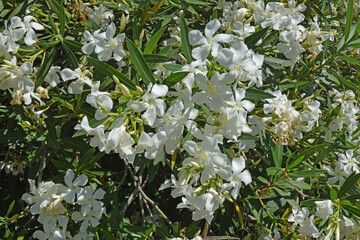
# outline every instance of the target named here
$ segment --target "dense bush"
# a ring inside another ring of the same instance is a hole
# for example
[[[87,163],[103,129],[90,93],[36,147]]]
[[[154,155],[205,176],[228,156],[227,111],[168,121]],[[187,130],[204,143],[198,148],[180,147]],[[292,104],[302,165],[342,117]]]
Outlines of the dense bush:
[[[184,0],[110,1],[94,0],[88,3],[78,0],[0,1],[0,95],[1,153],[0,188],[0,236],[4,239],[287,239],[358,239],[360,235],[360,188],[359,68],[360,40],[359,0],[278,1],[256,0],[222,1]]]

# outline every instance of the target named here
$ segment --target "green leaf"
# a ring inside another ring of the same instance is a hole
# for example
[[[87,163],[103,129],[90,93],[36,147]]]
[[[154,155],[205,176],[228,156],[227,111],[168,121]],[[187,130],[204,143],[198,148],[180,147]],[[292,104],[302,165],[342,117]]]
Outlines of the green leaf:
[[[161,29],[154,33],[152,37],[150,39],[145,45],[145,48],[143,52],[144,56],[146,54],[150,54],[156,49],[158,41],[159,41],[165,30],[165,28],[161,28]]]
[[[355,195],[351,195],[344,197],[345,200],[354,201],[355,200],[359,200],[360,198],[360,194],[353,194]]]
[[[279,87],[281,90],[295,88],[301,87],[307,85],[311,84],[310,83],[310,81],[298,81],[296,82],[284,84],[279,85]]]
[[[327,156],[331,153],[333,152],[333,151],[338,145],[339,144],[335,143],[329,146],[325,149],[321,151],[314,161],[314,166],[316,166],[323,158]]]
[[[295,181],[283,178],[275,182],[274,185],[279,187],[282,188],[299,189],[310,190],[311,188],[312,187],[308,184],[304,182],[300,181]]]
[[[80,173],[86,170],[93,168],[94,164],[104,156],[106,154],[103,152],[99,152],[93,156],[95,149],[91,149],[80,159],[79,164],[76,170],[76,174]]]
[[[322,174],[323,173],[327,171],[325,170],[320,169],[316,169],[314,170],[301,171],[295,172],[291,172],[287,174],[291,177],[297,178],[304,177],[311,177]]]
[[[346,61],[350,64],[356,65],[360,65],[360,61],[350,57],[344,54],[340,54],[342,53],[338,54],[341,56],[341,59]]]
[[[50,25],[53,32],[53,34],[58,34],[58,32],[52,17],[50,16],[48,16],[49,25]]]
[[[15,202],[15,200],[13,200],[9,206],[7,212],[5,216],[8,217],[12,210],[14,206]]]
[[[271,146],[272,156],[274,163],[275,167],[276,167],[280,168],[282,164],[283,156],[283,146],[281,143],[276,146],[272,147]]]
[[[352,25],[353,16],[353,12],[354,2],[353,0],[348,0],[347,5],[346,14],[346,18],[345,33],[344,31],[345,37],[345,42],[346,42],[350,34],[350,30]]]
[[[246,133],[242,133],[240,137],[236,138],[239,140],[257,140],[258,138],[258,137],[251,134]]]
[[[341,207],[346,210],[353,215],[358,216],[356,217],[360,218],[360,209],[357,207],[346,204],[341,204]]]
[[[106,240],[116,240],[117,238],[113,236],[110,232],[104,229],[101,230],[101,231]]]
[[[165,62],[174,61],[175,59],[162,55],[152,54],[146,54],[148,55],[143,55],[143,59],[144,58],[146,62],[153,63],[161,63]]]
[[[136,85],[124,75],[119,71],[110,65],[104,62],[99,61],[99,60],[89,56],[87,56],[87,58],[92,65],[94,65],[95,68],[107,76],[111,78],[113,78],[113,76],[116,76],[120,81],[123,84],[127,87],[132,90],[134,90],[136,89]]]
[[[249,49],[253,49],[257,46],[255,44],[261,39],[265,37],[267,33],[268,29],[269,28],[266,28],[262,29],[245,38],[244,42],[247,46]]]
[[[183,15],[181,15],[180,18],[180,31],[181,41],[183,49],[183,51],[187,61],[187,64],[190,64],[192,61],[192,55],[191,57],[192,48],[189,42],[188,34],[188,30],[186,22]]]
[[[51,48],[49,55],[46,57],[42,65],[42,66],[37,74],[37,80],[35,85],[35,89],[37,89],[43,82],[51,67],[53,63],[55,54],[55,48]]]
[[[59,4],[59,16],[58,14],[59,20],[59,27],[60,33],[64,38],[65,31],[65,27],[66,19],[65,10],[62,4]]]
[[[346,180],[341,187],[338,195],[340,199],[345,193],[346,193],[357,183],[360,178],[360,173],[358,174],[355,173],[357,172],[353,172]]]
[[[198,226],[200,222],[201,221],[194,221],[190,223],[188,227],[186,227],[185,234],[186,237],[190,238],[194,237],[195,234],[200,230],[202,229],[199,227]]]
[[[64,42],[62,42],[62,46],[66,54],[67,58],[69,62],[72,66],[75,69],[79,67],[79,64],[77,59],[75,55],[74,54]]]
[[[316,153],[323,149],[330,144],[328,143],[322,143],[324,144],[320,144],[305,150],[306,151],[302,151],[295,160],[291,162],[287,168],[290,169],[294,168],[296,166],[311,156],[312,156]]]
[[[152,72],[151,71],[149,67],[146,63],[145,60],[140,52],[134,44],[130,39],[126,38],[126,42],[130,57],[130,58],[136,69],[138,73],[143,80],[146,85],[153,83],[153,84],[156,82]]]
[[[177,72],[175,73],[174,73],[168,76],[163,82],[165,84],[170,87],[174,85],[178,82],[182,81],[189,73],[190,72]]]
[[[283,170],[282,172],[281,168],[277,167],[268,167],[266,170],[267,174],[270,176],[280,175],[283,174]]]
[[[163,64],[163,68],[164,67],[168,70],[172,72],[180,71],[181,70],[183,66],[178,64]]]
[[[265,99],[274,98],[275,96],[271,94],[264,91],[257,89],[251,88],[246,90],[245,97],[244,99],[249,100],[251,100],[256,101]]]
[[[213,4],[213,3],[197,0],[184,0],[189,4],[199,5],[203,5],[207,6],[205,5],[209,5]]]
[[[26,0],[28,1],[22,1],[24,2],[18,1],[20,2],[17,7],[13,10],[12,10],[10,15],[8,16],[7,21],[10,22],[11,18],[14,16],[18,16],[23,14],[24,12],[25,14],[26,8],[27,10],[29,6],[32,1]],[[6,0],[5,3],[7,2]]]
[[[73,40],[65,38],[65,39],[62,41],[66,43],[68,47],[80,52],[81,52],[81,47],[82,49],[83,44],[80,43],[80,42]]]
[[[52,11],[58,16],[60,16],[60,6],[59,2],[58,2],[54,0],[49,0],[47,1]]]
[[[329,69],[332,73],[332,75],[336,77],[340,82],[342,84],[348,87],[352,90],[357,93],[360,93],[360,89],[357,84],[354,83],[337,74],[336,72],[329,68]]]
[[[331,201],[335,203],[338,197],[337,192],[333,187],[331,190],[330,188],[330,199],[333,200]]]
[[[59,170],[63,170],[72,169],[75,167],[73,165],[65,160],[59,160],[51,159],[51,161],[55,167]]]

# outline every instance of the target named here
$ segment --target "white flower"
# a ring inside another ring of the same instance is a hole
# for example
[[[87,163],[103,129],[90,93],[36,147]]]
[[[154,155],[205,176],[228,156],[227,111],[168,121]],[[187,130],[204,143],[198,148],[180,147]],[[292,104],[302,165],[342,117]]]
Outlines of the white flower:
[[[225,101],[230,100],[232,95],[231,88],[226,85],[235,82],[235,75],[225,73],[220,75],[217,71],[211,78],[209,83],[207,77],[201,74],[196,75],[195,81],[197,85],[201,90],[193,95],[192,99],[195,103],[200,105],[203,104],[207,104],[210,108],[210,109],[215,111],[219,111],[221,107],[225,105]]]
[[[120,127],[112,129],[108,136],[108,140],[106,145],[105,148],[105,152],[108,153],[112,150],[113,150],[119,154],[121,158],[126,158],[129,162],[133,162],[134,158],[135,149],[131,147],[135,142],[131,136],[126,130],[126,126],[125,125],[121,125]]]
[[[324,220],[327,220],[329,216],[333,214],[333,205],[331,200],[324,200],[322,201],[315,201],[316,206],[316,210],[317,210],[315,215],[320,217]]]
[[[104,151],[107,143],[107,139],[105,138],[104,127],[103,125],[100,125],[95,128],[93,128],[89,126],[89,122],[87,116],[84,116],[80,124],[76,125],[74,129],[79,130],[84,130],[90,135],[94,136],[90,141],[90,146],[93,147],[98,147],[100,151]]]
[[[231,46],[230,49],[226,48],[221,49],[217,55],[216,60],[223,66],[229,69],[231,74],[232,73],[238,77],[242,77],[244,71],[251,74],[256,74],[262,65],[264,60],[264,56],[254,53],[251,49],[250,51],[244,42],[238,41]]]
[[[154,123],[156,118],[156,116],[161,117],[164,115],[166,106],[164,100],[158,98],[165,96],[166,95],[168,91],[168,87],[166,85],[154,84],[154,86],[151,85],[153,84],[149,84],[148,87],[147,92],[141,97],[145,100],[143,101],[130,101],[128,102],[128,106],[136,112],[140,112],[145,111],[142,115],[143,118],[147,120],[148,123],[151,127]]]
[[[221,153],[217,144],[217,140],[209,137],[206,137],[203,141],[198,144],[193,141],[187,141],[184,145],[184,149],[192,156],[184,159],[183,165],[187,165],[191,166],[193,162],[197,164],[202,167],[201,177],[200,179],[201,183],[205,182],[213,176],[216,172],[215,168],[221,168],[226,166],[226,155]]]
[[[223,184],[223,190],[227,191],[232,189],[231,194],[234,200],[238,197],[240,189],[243,182],[246,186],[247,185],[252,182],[252,179],[249,171],[248,170],[244,170],[245,166],[245,160],[242,156],[238,158],[234,158],[232,161],[232,166],[226,166],[222,168],[218,171],[218,173],[224,180],[231,181],[228,183]]]
[[[357,174],[358,173],[360,172],[358,165],[360,162],[357,158],[353,157],[353,151],[354,150],[350,149],[346,151],[345,154],[340,154],[339,159],[340,162],[344,164],[344,172],[347,174],[351,174],[354,170]]]
[[[106,11],[105,5],[101,4],[97,8],[95,5],[94,9],[89,9],[88,16],[91,19],[102,28],[106,27],[109,23],[110,22],[114,19],[114,15],[112,11]]]
[[[36,22],[35,23],[36,18],[28,15],[24,17],[24,22],[22,22],[20,18],[16,16],[12,17],[11,21],[12,25],[13,28],[17,28],[23,30],[24,33],[26,33],[25,39],[24,40],[25,44],[29,46],[32,45],[37,42],[37,37],[34,30],[43,30],[44,28],[42,25]]]
[[[199,30],[194,30],[189,32],[189,41],[191,45],[202,45],[192,50],[192,55],[195,59],[199,59],[204,62],[211,50],[212,56],[216,57],[219,50],[220,50],[221,46],[218,42],[223,43],[229,43],[233,39],[233,35],[229,34],[218,34],[215,36],[213,36],[220,27],[220,22],[217,18],[207,23],[205,30],[205,38]]]
[[[68,90],[70,94],[81,94],[83,90],[84,84],[86,84],[90,87],[94,86],[93,85],[92,81],[86,76],[89,72],[88,70],[83,71],[81,70],[81,66],[80,66],[74,70],[72,70],[68,68],[66,68],[61,71],[61,76],[62,78],[65,82],[70,80],[77,79],[69,85]]]
[[[125,34],[124,33],[120,34],[115,37],[116,27],[114,23],[112,23],[107,27],[106,31],[105,36],[101,35],[97,35],[98,39],[99,38],[97,43],[96,41],[95,52],[98,53],[98,59],[101,61],[107,61],[111,58],[112,54],[114,58],[117,61],[121,61],[122,59],[125,55],[125,53],[122,47],[122,44],[125,38]]]
[[[79,193],[81,189],[80,186],[85,186],[88,180],[87,176],[83,174],[78,177],[74,180],[74,172],[70,169],[68,169],[64,178],[66,185],[69,187],[64,194],[61,195],[66,202],[71,203],[74,201],[75,197],[75,193]]]
[[[335,167],[335,169],[332,168],[332,167],[325,165],[323,165],[323,169],[327,170],[328,174],[332,176],[333,177],[328,178],[327,183],[330,185],[332,185],[339,181],[339,186],[343,186],[341,185],[345,182],[345,178],[343,177],[347,177],[351,174],[346,173],[344,170],[344,165],[340,162],[338,162]]]
[[[97,108],[97,109],[95,113],[95,118],[96,120],[100,120],[106,117],[107,115],[103,113],[104,110],[108,112],[109,111],[111,110],[113,106],[113,102],[111,98],[110,97],[108,92],[101,92],[98,90],[100,86],[100,82],[99,82],[92,86],[91,92],[86,98],[86,102],[90,104],[92,107]],[[101,109],[104,107],[105,109]]]
[[[46,76],[44,80],[45,82],[49,83],[51,87],[55,87],[60,81],[59,75],[60,73],[60,67],[58,66],[52,66]]]
[[[102,211],[103,207],[103,202],[99,201],[104,197],[105,191],[100,188],[95,191],[95,190],[91,185],[81,189],[82,190],[78,193],[77,200],[76,204],[77,203],[81,205],[81,212],[83,216],[87,215],[92,209],[96,211]]]

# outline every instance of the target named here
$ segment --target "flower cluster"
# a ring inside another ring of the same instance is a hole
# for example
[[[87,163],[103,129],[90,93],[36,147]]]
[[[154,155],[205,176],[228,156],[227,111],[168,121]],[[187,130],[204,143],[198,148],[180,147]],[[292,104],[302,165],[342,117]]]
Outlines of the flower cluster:
[[[38,230],[34,232],[34,237],[41,240],[52,239],[92,239],[95,235],[88,231],[89,223],[93,227],[98,226],[102,215],[106,214],[105,207],[101,200],[106,192],[100,188],[95,191],[92,185],[86,186],[88,179],[84,174],[74,179],[74,172],[70,169],[68,169],[64,178],[65,184],[56,184],[52,181],[46,182],[41,182],[37,188],[34,180],[29,180],[31,193],[25,193],[21,198],[31,206],[30,210],[33,215],[39,215],[37,219],[43,226],[43,230]],[[75,229],[72,223],[76,223],[81,226]]]
[[[138,197],[142,207],[139,216],[145,226],[144,204],[154,221],[151,207],[176,231],[176,227],[147,195],[145,186],[151,174],[159,177],[153,185],[165,195],[168,190],[177,203],[176,208],[190,210],[193,222],[203,220],[209,226],[226,210],[235,208],[245,240],[254,237],[259,239],[304,238],[330,239],[335,234],[337,239],[355,239],[360,230],[356,217],[360,217],[357,199],[348,195],[360,193],[356,183],[360,178],[359,161],[359,92],[356,77],[338,75],[335,69],[345,69],[353,75],[358,74],[352,64],[359,65],[357,60],[348,56],[358,54],[359,41],[354,39],[360,34],[358,25],[350,28],[352,17],[348,15],[343,39],[337,39],[336,31],[341,28],[324,6],[320,9],[306,2],[249,0],[231,1],[219,0],[210,20],[188,19],[184,16],[195,9],[163,17],[176,4],[163,1],[152,3],[125,1],[119,5],[110,3],[88,3],[72,8],[71,4],[49,6],[56,13],[59,24],[52,24],[53,16],[48,16],[51,27],[40,23],[43,18],[28,10],[23,18],[16,16],[11,17],[0,34],[0,87],[9,97],[10,105],[25,105],[16,109],[17,119],[28,118],[18,124],[27,132],[33,132],[33,138],[44,146],[44,157],[71,154],[77,157],[86,152],[113,157],[124,159],[125,175],[114,192],[124,186],[136,188],[131,194],[124,191],[123,202],[116,200],[124,211],[119,215],[115,206],[111,220],[115,223],[118,215],[124,217],[127,207]],[[74,162],[66,173],[63,184],[47,181],[35,185],[35,180],[30,180],[30,193],[25,193],[22,199],[31,205],[30,211],[44,227],[32,235],[39,239],[92,239],[106,208],[102,201],[105,191],[88,184],[86,175],[75,176],[75,172],[90,171],[104,166],[95,160],[84,163]],[[23,175],[23,164],[5,160],[0,162],[7,172]],[[187,5],[198,3],[208,10],[212,2],[188,1]],[[117,182],[117,172],[110,172],[108,177],[112,183]],[[193,240],[201,240],[200,234],[192,234]],[[66,56],[66,61],[58,60],[58,56]],[[74,29],[79,30],[79,34],[70,33]],[[165,171],[157,171],[161,167],[169,168]],[[165,19],[154,27],[158,19]],[[132,183],[123,183],[131,177]],[[32,159],[42,153],[35,152]],[[162,10],[163,3],[169,7]]]

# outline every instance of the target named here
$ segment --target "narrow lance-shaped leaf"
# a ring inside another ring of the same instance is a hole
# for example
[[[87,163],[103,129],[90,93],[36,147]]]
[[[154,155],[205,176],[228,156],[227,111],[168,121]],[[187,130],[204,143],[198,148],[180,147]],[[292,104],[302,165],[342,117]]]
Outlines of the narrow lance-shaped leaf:
[[[111,78],[113,78],[113,76],[116,76],[120,81],[123,84],[127,87],[132,90],[134,90],[136,89],[136,85],[129,79],[119,71],[110,65],[106,63],[100,61],[90,56],[87,56],[87,58],[92,65],[98,70],[103,73],[107,76]]]
[[[153,63],[163,63],[165,62],[174,61],[174,59],[163,55],[151,54],[146,54],[146,55],[144,54],[143,56],[146,62]]]
[[[266,36],[268,28],[263,28],[265,29],[262,29],[245,38],[245,43],[249,49],[254,49],[256,46],[256,44],[258,41]]]
[[[182,14],[180,17],[180,33],[183,50],[188,64],[190,64],[192,61],[192,55],[191,57],[192,48],[189,42],[188,33],[188,29],[184,18]]]
[[[190,72],[178,72],[174,73],[169,76],[164,80],[164,84],[165,84],[170,87],[184,79],[189,73]]]
[[[346,180],[341,187],[338,195],[340,198],[352,188],[357,182],[360,178],[360,173],[358,174],[357,175],[354,171]]]
[[[138,73],[143,80],[145,84],[155,83],[155,79],[150,69],[142,55],[135,45],[131,40],[127,38],[126,40],[127,46],[129,52],[130,58],[136,69]]]
[[[41,85],[49,71],[53,63],[54,58],[55,54],[55,48],[52,48],[49,55],[46,57],[41,68],[38,73],[37,77],[37,81],[35,85],[35,89],[36,89]]]
[[[154,50],[156,47],[158,42],[163,34],[163,33],[165,30],[165,28],[162,28],[155,33],[154,33],[150,40],[145,44],[145,48],[143,52],[145,54],[151,54]]]
[[[63,42],[62,46],[66,54],[67,58],[69,62],[72,66],[74,68],[78,68],[79,64],[77,59],[75,55],[64,42]]]
[[[65,27],[66,19],[65,10],[62,4],[60,4],[59,7],[59,25],[60,33],[63,37],[65,33]]]
[[[346,17],[345,34],[345,40],[346,42],[348,38],[350,33],[353,17],[353,13],[354,1],[352,0],[348,0],[347,5]]]

